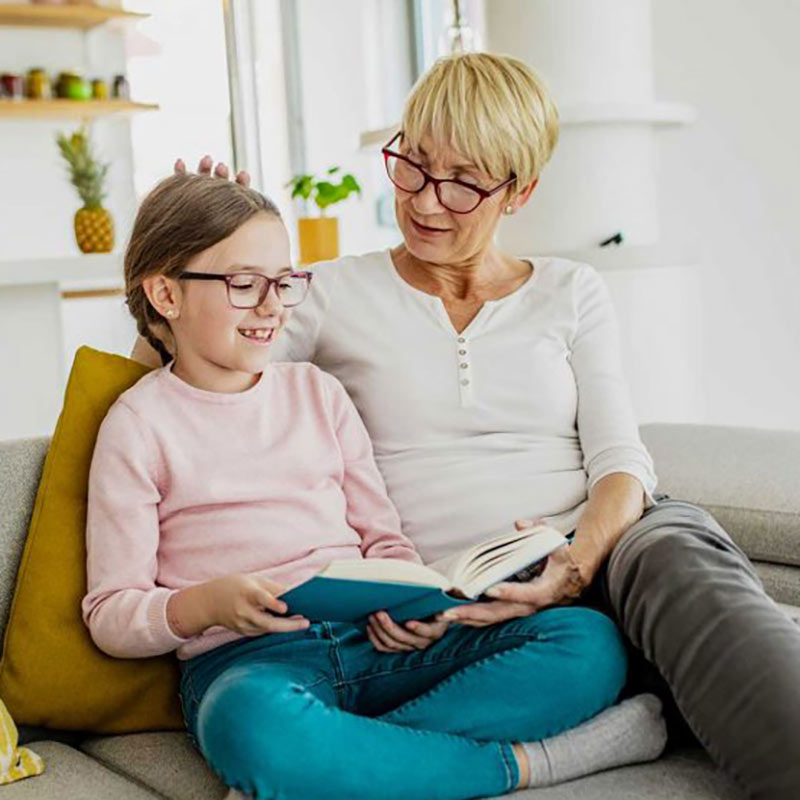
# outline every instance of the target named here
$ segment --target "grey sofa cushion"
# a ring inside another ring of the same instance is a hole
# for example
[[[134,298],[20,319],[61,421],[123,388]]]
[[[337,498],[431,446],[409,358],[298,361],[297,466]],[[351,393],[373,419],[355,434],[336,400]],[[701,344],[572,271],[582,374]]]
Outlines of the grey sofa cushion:
[[[744,795],[716,769],[701,749],[672,751],[654,763],[623,768],[595,775],[554,787],[523,792],[514,796],[534,800],[576,800],[583,798],[594,800],[678,800],[685,797],[694,800],[744,800]],[[213,773],[183,734],[169,732],[92,738],[81,746],[89,754],[108,766],[143,782],[171,800],[221,799],[228,790]]]
[[[548,788],[523,791],[512,796],[521,800],[633,800],[745,800],[745,795],[711,763],[700,749],[669,753],[655,762],[616,769]]]
[[[659,423],[642,426],[640,430],[643,441],[653,458],[658,478],[658,490],[673,497],[701,505],[714,516],[752,560],[800,566],[800,489],[797,484],[800,473],[800,432],[762,430],[750,428]]]
[[[777,602],[793,606],[800,607],[800,571],[797,567],[753,561],[755,569],[763,583],[766,592]]]
[[[180,732],[156,732],[118,736],[92,737],[84,741],[81,747],[83,751],[112,769],[122,772],[149,786],[163,796],[176,800],[217,800],[226,796],[228,789],[213,772],[199,753],[192,745],[187,735]]]
[[[2,442],[0,449],[0,532],[0,630],[5,630],[16,580],[16,576],[23,549],[45,458],[49,444],[49,438],[41,438],[6,442]]]
[[[49,741],[40,741],[32,748],[45,761],[45,773],[11,784],[4,785],[0,790],[3,800],[84,800],[106,798],[117,800],[156,800],[160,796],[141,784],[106,767],[79,751],[61,743]]]

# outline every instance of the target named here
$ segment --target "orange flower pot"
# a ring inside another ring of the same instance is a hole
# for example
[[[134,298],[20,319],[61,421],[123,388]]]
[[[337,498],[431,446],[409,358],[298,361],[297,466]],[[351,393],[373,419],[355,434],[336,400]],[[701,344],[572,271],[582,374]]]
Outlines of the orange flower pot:
[[[339,256],[338,233],[338,219],[334,217],[319,217],[315,218],[299,218],[298,223],[300,261],[304,266],[315,262],[334,259]]]

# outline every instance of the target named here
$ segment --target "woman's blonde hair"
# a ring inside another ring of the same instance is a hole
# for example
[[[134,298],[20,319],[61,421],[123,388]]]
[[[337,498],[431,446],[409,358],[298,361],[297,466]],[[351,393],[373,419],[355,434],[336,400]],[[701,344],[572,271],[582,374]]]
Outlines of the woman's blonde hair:
[[[158,353],[165,365],[172,357],[162,338],[169,328],[168,323],[154,308],[145,294],[143,282],[146,277],[159,274],[176,279],[182,273],[191,258],[229,236],[256,214],[262,213],[281,219],[278,209],[270,200],[257,191],[226,179],[200,175],[173,175],[159,183],[144,199],[138,211],[124,259],[126,302],[130,312],[136,321],[138,331]]]
[[[413,146],[427,135],[437,142],[447,143],[482,170],[500,181],[516,174],[515,192],[521,191],[537,178],[553,152],[558,139],[558,111],[541,78],[529,67],[515,58],[487,53],[461,53],[439,59],[415,84],[406,102],[402,117],[402,128],[405,139]]]

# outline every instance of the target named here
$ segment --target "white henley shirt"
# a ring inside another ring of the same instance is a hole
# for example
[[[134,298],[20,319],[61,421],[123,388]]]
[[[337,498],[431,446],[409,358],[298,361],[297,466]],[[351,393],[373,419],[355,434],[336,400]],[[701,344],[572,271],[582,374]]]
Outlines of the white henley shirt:
[[[559,258],[531,258],[535,271],[521,287],[501,299],[486,302],[464,331],[456,332],[440,298],[411,287],[397,272],[387,250],[316,265],[309,296],[295,311],[281,337],[273,344],[275,360],[310,361],[339,379],[351,396],[370,434],[377,463],[402,520],[403,529],[427,563],[448,556],[495,534],[510,531],[516,518],[541,518],[566,534],[574,530],[585,508],[589,489],[601,478],[617,471],[635,476],[644,488],[645,508],[653,506],[656,481],[652,460],[641,441],[621,365],[616,318],[606,285],[593,267]]]

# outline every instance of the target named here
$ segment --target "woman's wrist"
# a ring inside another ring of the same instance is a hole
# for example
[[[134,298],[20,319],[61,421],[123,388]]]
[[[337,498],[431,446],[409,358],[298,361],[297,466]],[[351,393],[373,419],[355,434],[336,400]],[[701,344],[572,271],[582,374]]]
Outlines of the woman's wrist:
[[[586,589],[593,581],[596,574],[605,557],[603,552],[591,538],[577,531],[569,548],[570,556],[580,576],[580,581],[582,585],[582,589]]]

